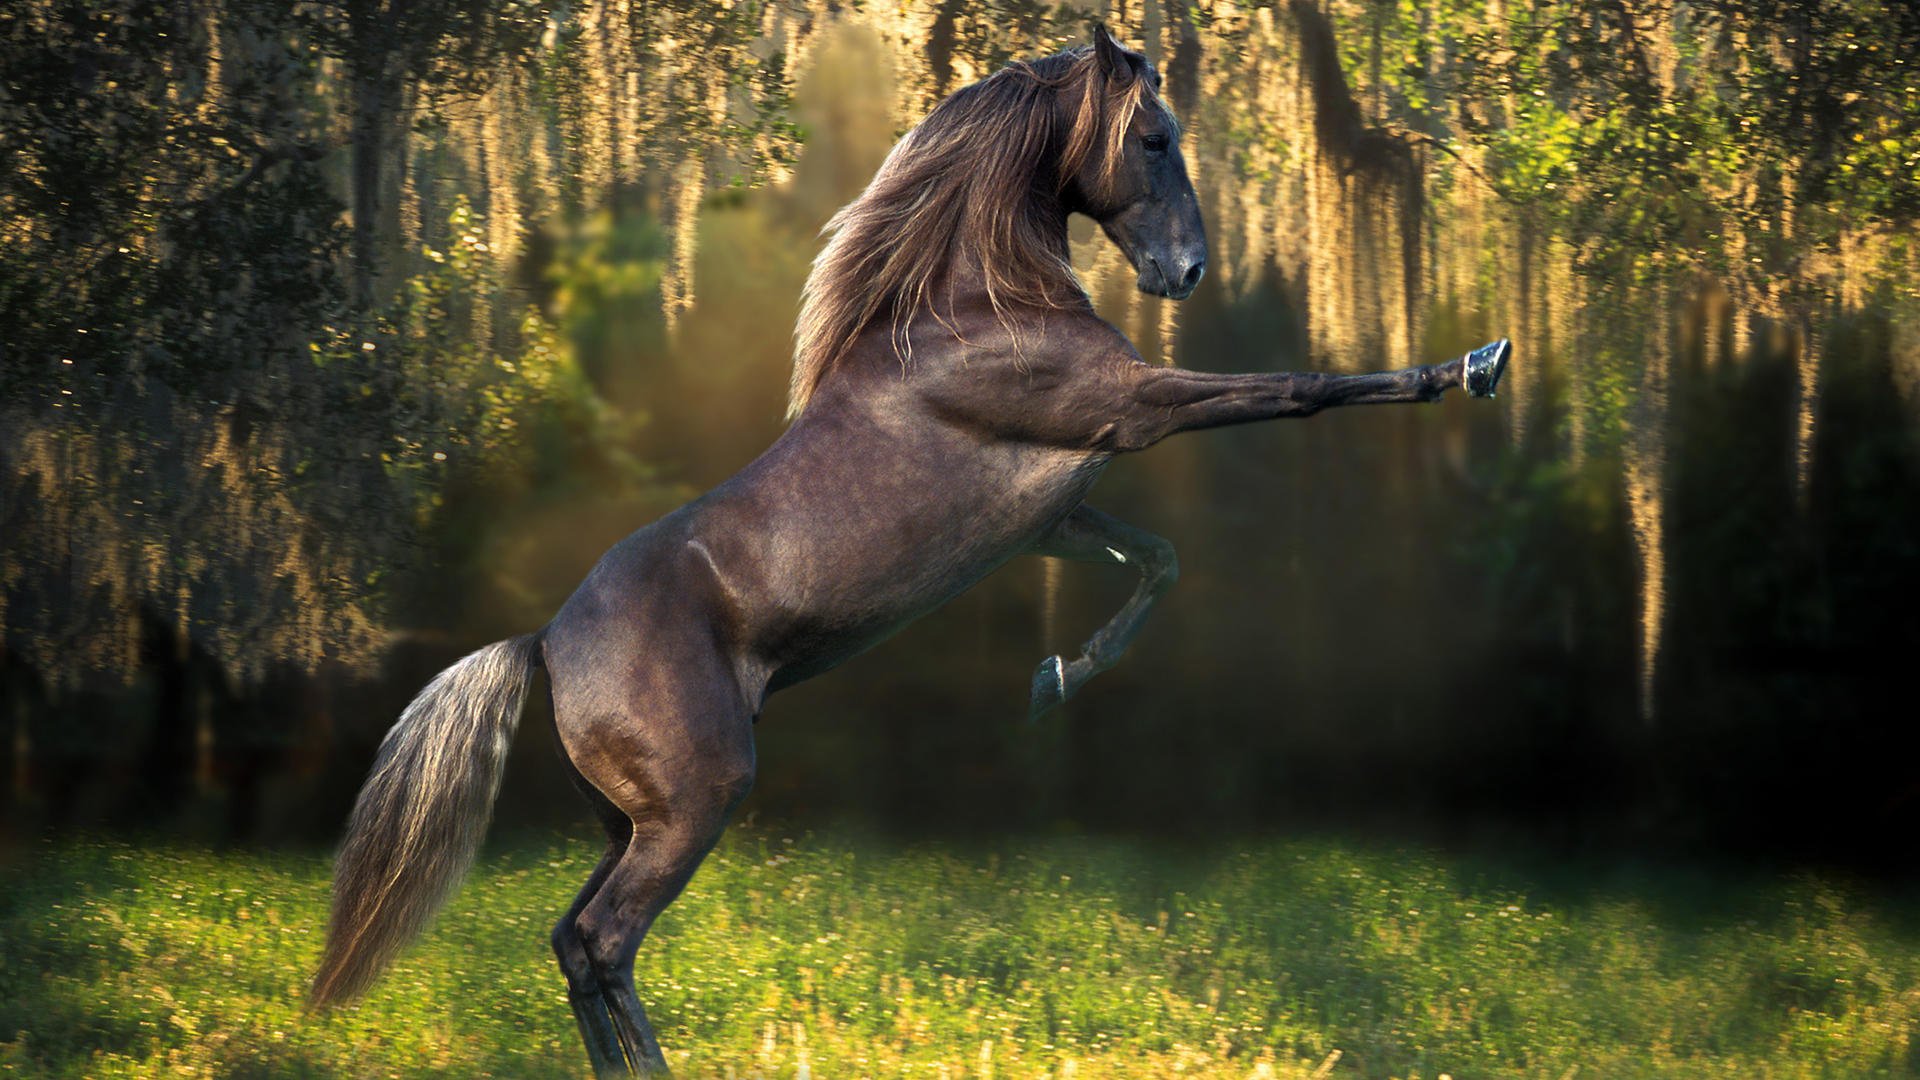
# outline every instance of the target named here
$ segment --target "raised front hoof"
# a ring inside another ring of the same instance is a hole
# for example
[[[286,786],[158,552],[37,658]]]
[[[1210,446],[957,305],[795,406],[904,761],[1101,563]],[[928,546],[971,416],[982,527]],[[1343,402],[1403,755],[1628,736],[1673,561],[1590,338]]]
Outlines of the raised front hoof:
[[[1033,677],[1030,698],[1029,721],[1035,721],[1062,705],[1068,696],[1065,670],[1060,656],[1049,657],[1040,664]]]
[[[1503,338],[1472,351],[1465,358],[1464,386],[1469,395],[1475,397],[1493,397],[1511,356],[1512,348],[1510,340]]]

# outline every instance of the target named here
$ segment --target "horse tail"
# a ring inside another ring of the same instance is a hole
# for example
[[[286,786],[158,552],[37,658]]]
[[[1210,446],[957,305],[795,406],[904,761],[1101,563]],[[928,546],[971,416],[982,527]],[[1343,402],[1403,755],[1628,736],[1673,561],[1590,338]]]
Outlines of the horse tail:
[[[373,769],[358,796],[336,862],[328,941],[309,996],[309,1008],[322,1009],[360,996],[451,895],[474,860],[488,824],[508,752],[538,660],[539,632],[491,644],[461,659],[436,677],[410,704],[382,742]]]

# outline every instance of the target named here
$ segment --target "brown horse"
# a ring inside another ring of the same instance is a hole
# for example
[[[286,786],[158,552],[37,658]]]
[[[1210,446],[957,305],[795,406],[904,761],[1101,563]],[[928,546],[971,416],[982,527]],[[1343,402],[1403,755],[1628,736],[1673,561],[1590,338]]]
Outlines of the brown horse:
[[[1435,400],[1451,386],[1490,395],[1509,354],[1505,341],[1444,364],[1376,374],[1216,374],[1143,364],[1123,334],[1097,316],[1069,267],[1067,218],[1075,212],[1095,218],[1135,266],[1141,290],[1178,299],[1191,294],[1205,270],[1206,244],[1197,202],[1153,66],[1099,30],[1092,45],[1008,68],[947,98],[895,148],[866,192],[836,216],[807,286],[792,386],[792,425],[767,452],[717,489],[618,543],[544,629],[478,650],[435,678],[390,731],[354,810],[338,860],[329,942],[311,997],[321,1006],[362,992],[454,887],[480,843],[511,736],[536,667],[548,671],[560,743],[608,833],[607,852],[551,935],[589,1055],[601,1075],[664,1070],[664,1061],[635,989],[632,963],[649,926],[686,884],[755,778],[754,723],[768,694],[834,668],[1024,553],[1132,564],[1141,574],[1136,594],[1073,660],[1048,657],[1033,680],[1032,712],[1057,706],[1119,657],[1177,571],[1171,545],[1082,503],[1110,459],[1183,431],[1313,413],[1330,406]]]

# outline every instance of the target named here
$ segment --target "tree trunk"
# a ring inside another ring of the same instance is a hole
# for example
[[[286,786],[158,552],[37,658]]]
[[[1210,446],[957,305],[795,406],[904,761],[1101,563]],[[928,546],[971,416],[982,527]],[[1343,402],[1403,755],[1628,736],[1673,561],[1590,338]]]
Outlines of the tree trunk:
[[[382,176],[390,166],[390,130],[400,97],[398,81],[389,71],[384,55],[368,58],[359,68],[353,81],[353,110],[351,132],[352,232],[351,253],[353,264],[354,300],[363,310],[374,303],[382,258],[381,237],[386,189]]]
[[[381,0],[363,0],[347,5],[351,94],[352,277],[355,303],[364,311],[380,299],[381,273],[397,220],[396,192],[388,177],[395,171],[393,131],[399,123],[406,69],[401,6]]]

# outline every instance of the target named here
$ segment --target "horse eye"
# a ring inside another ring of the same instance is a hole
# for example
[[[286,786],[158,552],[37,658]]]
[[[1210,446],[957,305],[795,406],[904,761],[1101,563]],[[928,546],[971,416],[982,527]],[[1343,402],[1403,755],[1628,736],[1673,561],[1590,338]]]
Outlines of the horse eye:
[[[1143,137],[1143,142],[1147,151],[1156,153],[1164,152],[1169,144],[1166,136],[1162,134],[1150,134]]]

